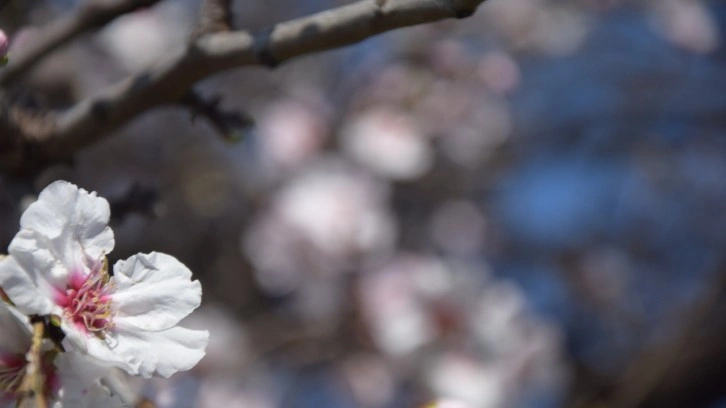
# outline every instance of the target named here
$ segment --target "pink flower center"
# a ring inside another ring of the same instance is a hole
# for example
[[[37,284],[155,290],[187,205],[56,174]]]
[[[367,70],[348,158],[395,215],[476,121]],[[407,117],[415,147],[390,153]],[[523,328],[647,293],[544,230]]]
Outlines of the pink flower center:
[[[74,323],[81,331],[93,334],[104,339],[104,332],[113,326],[111,308],[111,298],[109,292],[110,288],[107,284],[107,275],[99,268],[95,268],[91,273],[73,272],[64,291],[58,291],[55,302],[64,309],[64,317]]]

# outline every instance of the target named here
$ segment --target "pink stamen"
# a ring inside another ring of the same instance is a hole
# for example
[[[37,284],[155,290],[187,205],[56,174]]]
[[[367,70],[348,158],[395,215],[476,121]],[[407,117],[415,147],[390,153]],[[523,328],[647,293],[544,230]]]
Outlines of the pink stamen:
[[[71,273],[65,290],[58,290],[55,297],[56,303],[64,309],[65,317],[70,320],[81,330],[86,333],[91,333],[103,339],[105,331],[113,326],[111,310],[111,298],[108,292],[111,288],[106,284],[107,278],[106,272],[102,267],[103,263],[98,263],[88,275],[80,271],[75,271]]]

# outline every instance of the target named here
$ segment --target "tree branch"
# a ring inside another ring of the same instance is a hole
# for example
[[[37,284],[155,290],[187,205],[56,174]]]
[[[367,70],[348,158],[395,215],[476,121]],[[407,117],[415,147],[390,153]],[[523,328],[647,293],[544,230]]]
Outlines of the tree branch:
[[[6,86],[24,74],[40,60],[56,49],[67,43],[80,34],[102,27],[119,16],[133,11],[139,8],[151,6],[160,0],[86,0],[72,13],[53,22],[38,34],[38,39],[27,46],[14,52],[9,64],[0,71],[0,86]]]
[[[197,38],[203,35],[216,32],[229,31],[232,29],[232,17],[231,4],[232,0],[204,0],[201,5],[199,21],[192,38]]]
[[[178,104],[191,86],[198,81],[216,73],[237,67],[259,65],[273,67],[294,57],[332,49],[359,42],[371,36],[395,29],[451,18],[463,18],[471,15],[484,0],[363,0],[355,3],[279,24],[267,30],[256,33],[241,31],[215,33],[198,38],[184,52],[152,70],[126,79],[95,96],[80,102],[63,113],[45,114],[37,120],[29,119],[21,114],[9,115],[0,111],[0,122],[5,115],[13,121],[8,127],[15,131],[15,152],[20,159],[11,161],[22,166],[14,168],[7,162],[0,163],[0,168],[16,172],[28,172],[51,163],[70,159],[75,152],[102,139],[111,131],[149,109],[166,104]],[[9,144],[7,139],[13,139],[13,135],[0,134],[0,146]],[[31,151],[35,157],[23,157],[23,151]]]

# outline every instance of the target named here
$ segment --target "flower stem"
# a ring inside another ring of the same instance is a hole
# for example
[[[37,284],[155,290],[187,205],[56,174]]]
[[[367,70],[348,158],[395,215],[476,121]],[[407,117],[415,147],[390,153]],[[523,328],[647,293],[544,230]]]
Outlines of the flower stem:
[[[20,391],[21,397],[18,402],[18,408],[47,408],[47,403],[45,397],[45,381],[42,369],[42,352],[41,348],[44,332],[44,324],[41,320],[33,323],[33,333],[31,346],[26,358],[27,360],[26,372],[20,387]]]

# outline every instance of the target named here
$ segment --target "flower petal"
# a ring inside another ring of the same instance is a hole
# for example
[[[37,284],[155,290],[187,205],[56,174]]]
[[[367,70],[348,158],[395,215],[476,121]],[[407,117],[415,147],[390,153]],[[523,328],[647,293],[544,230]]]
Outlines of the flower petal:
[[[7,305],[0,301],[0,352],[8,352],[14,354],[25,354],[30,347],[31,341],[31,334],[28,325],[27,317],[21,315],[15,310],[11,306]]]
[[[66,182],[55,182],[42,191],[37,201],[31,204],[21,217],[21,229],[10,244],[9,248],[10,258],[14,259],[13,267],[0,272],[0,281],[12,301],[22,310],[28,313],[46,314],[50,313],[48,303],[40,298],[54,298],[54,288],[65,288],[69,274],[74,271],[86,272],[92,269],[104,255],[113,249],[114,239],[111,229],[106,225],[109,219],[109,206],[107,201]],[[28,290],[28,281],[39,288],[35,290]],[[27,275],[29,281],[19,276],[23,274]],[[21,284],[19,288],[9,287],[15,284]],[[22,300],[13,295],[22,295]]]
[[[112,296],[112,303],[115,313],[114,320],[115,324],[150,331],[164,330],[173,326],[199,306],[201,302],[201,286],[199,282],[191,280],[192,273],[187,267],[170,255],[155,252],[147,255],[141,253],[126,260],[117,262],[114,267],[114,275],[111,282],[117,288]]]
[[[0,260],[0,285],[18,309],[27,314],[36,314],[45,315],[50,314],[53,310],[54,304],[50,298],[44,295],[37,282],[35,274],[29,273],[20,265],[15,257],[9,256]]]
[[[128,360],[141,362],[139,367],[138,374],[146,378],[156,375],[168,377],[179,371],[189,370],[197,364],[205,354],[205,350],[209,340],[209,332],[188,329],[180,327],[174,327],[167,330],[154,332],[140,331],[133,328],[119,328],[118,335],[118,343],[114,348],[114,352],[123,356]]]
[[[118,342],[117,338],[110,336],[105,339],[101,339],[94,336],[90,336],[65,320],[61,322],[61,328],[66,337],[63,340],[63,345],[66,350],[75,351],[89,356],[97,360],[99,365],[106,365],[120,368],[129,373],[134,375],[138,373],[138,369],[141,363],[136,356],[120,355],[115,348]]]
[[[95,192],[91,193],[72,184],[64,181],[56,181],[48,186],[41,192],[37,201],[31,204],[23,214],[20,221],[21,229],[27,229],[35,231],[52,240],[74,241],[80,243],[86,255],[94,259],[98,259],[112,250],[114,246],[114,239],[112,230],[108,226],[110,215],[110,208],[108,202],[104,199],[96,196]]]
[[[113,396],[109,390],[100,384],[99,380],[110,372],[108,367],[99,366],[87,356],[73,352],[62,353],[56,358],[55,363],[58,369],[60,387],[57,403],[53,406],[59,408],[63,407],[86,408],[116,407],[120,408],[126,406],[118,396]]]

